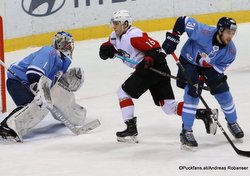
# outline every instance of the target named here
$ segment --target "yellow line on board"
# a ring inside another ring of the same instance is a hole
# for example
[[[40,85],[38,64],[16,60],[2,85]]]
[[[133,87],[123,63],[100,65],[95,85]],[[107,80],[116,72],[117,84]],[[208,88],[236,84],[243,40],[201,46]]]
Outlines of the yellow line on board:
[[[8,39],[4,41],[5,48],[5,52],[7,52],[22,49],[29,47],[36,46],[50,45],[52,41],[52,37],[54,36],[56,32],[50,33],[42,34],[23,37],[18,38]],[[112,30],[108,25],[103,25],[99,26],[96,26],[84,28],[69,30],[64,30],[71,33],[76,41],[108,37],[108,36]],[[250,22],[250,11],[239,11],[235,12],[227,12],[207,14],[197,15],[190,16],[195,18],[199,21],[206,24],[210,25],[214,25],[217,23],[218,19],[222,17],[222,16],[226,16],[234,18],[238,22],[236,23],[241,23]],[[172,29],[175,22],[178,17],[173,18],[166,18],[149,20],[137,21],[133,22],[134,26],[138,27],[144,31],[148,32]]]

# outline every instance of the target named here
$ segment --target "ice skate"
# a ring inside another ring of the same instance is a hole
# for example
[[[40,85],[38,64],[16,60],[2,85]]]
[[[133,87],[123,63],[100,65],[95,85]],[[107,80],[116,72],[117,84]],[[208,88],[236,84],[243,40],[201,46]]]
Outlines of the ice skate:
[[[9,128],[4,126],[0,126],[0,142],[10,143],[21,142],[21,141],[17,135],[13,130]]]
[[[217,131],[217,125],[215,121],[214,120],[214,119],[218,119],[218,109],[214,109],[213,108],[212,113],[211,115],[207,109],[197,109],[196,115],[196,119],[199,119],[203,120],[203,121],[205,125],[206,131],[208,134],[212,134],[215,135]]]
[[[238,140],[236,141],[243,142],[242,138],[244,137],[244,133],[237,122],[231,124],[229,123],[228,122],[227,126],[232,135]]]
[[[181,133],[180,134],[181,149],[183,150],[190,151],[195,151],[197,149],[198,145],[198,144],[193,135],[193,131],[188,131],[183,129]]]
[[[119,142],[136,143],[138,143],[137,135],[138,135],[136,124],[136,117],[134,117],[134,118],[127,121],[124,123],[127,125],[127,129],[126,129],[123,131],[117,132],[116,134],[118,143]]]

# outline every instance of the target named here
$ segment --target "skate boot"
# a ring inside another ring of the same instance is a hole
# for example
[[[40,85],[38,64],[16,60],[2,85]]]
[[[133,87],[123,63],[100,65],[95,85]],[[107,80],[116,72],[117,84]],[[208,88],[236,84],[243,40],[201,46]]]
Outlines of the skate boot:
[[[21,142],[21,141],[17,135],[13,130],[6,126],[0,126],[0,142],[13,143],[17,142]]]
[[[180,134],[181,149],[184,150],[191,151],[195,151],[195,150],[198,146],[198,144],[193,135],[193,131],[188,131],[183,129],[181,133]]]
[[[227,126],[232,135],[237,139],[240,139],[244,137],[244,133],[237,122],[230,124],[229,122]]]
[[[127,121],[124,123],[127,125],[127,129],[126,129],[123,131],[117,132],[116,134],[118,143],[119,142],[123,142],[134,143],[138,143],[137,135],[138,135],[136,124],[136,117],[134,117],[134,118]]]
[[[200,119],[203,120],[204,124],[205,124],[206,132],[209,134],[213,134],[215,135],[217,130],[217,126],[216,122],[212,119],[218,119],[218,109],[216,109],[212,110],[212,114],[210,114],[210,112],[206,109],[197,109],[196,115],[196,119]]]

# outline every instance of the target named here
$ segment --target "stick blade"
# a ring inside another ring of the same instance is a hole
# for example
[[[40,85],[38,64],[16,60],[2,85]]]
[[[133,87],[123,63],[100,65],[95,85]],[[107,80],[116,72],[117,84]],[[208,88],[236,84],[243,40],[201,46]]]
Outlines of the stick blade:
[[[100,126],[101,124],[101,123],[98,119],[94,119],[96,120],[91,121],[86,124],[85,124],[80,128],[76,129],[79,131],[77,131],[77,135],[84,134]]]
[[[236,148],[236,153],[239,155],[247,157],[250,157],[250,151],[244,151],[237,149]]]

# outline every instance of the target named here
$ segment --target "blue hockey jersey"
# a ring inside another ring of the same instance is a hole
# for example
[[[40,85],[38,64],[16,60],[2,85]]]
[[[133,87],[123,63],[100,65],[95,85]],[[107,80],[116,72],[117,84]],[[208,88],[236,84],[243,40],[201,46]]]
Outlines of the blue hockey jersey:
[[[10,67],[11,70],[16,73],[21,80],[28,85],[30,85],[30,84],[27,77],[28,74],[36,74],[40,76],[44,75],[50,79],[52,80],[52,86],[60,75],[66,72],[68,68],[71,63],[71,60],[63,55],[62,54],[62,59],[60,56],[60,52],[55,49],[51,46],[45,46],[33,53],[32,53],[19,62],[13,63]],[[8,72],[7,77],[12,79],[16,79],[12,74]]]
[[[213,47],[213,37],[217,30],[217,28],[215,27],[205,25],[198,22],[195,19],[186,17],[185,24],[185,30],[189,38],[188,39],[184,45],[181,51],[181,55],[192,64],[198,65],[196,59],[203,53],[204,53],[211,59],[209,63],[216,71],[220,73],[224,73],[224,72],[231,63],[235,60],[236,54],[236,48],[233,42],[232,41],[220,50],[219,47],[215,45]]]

